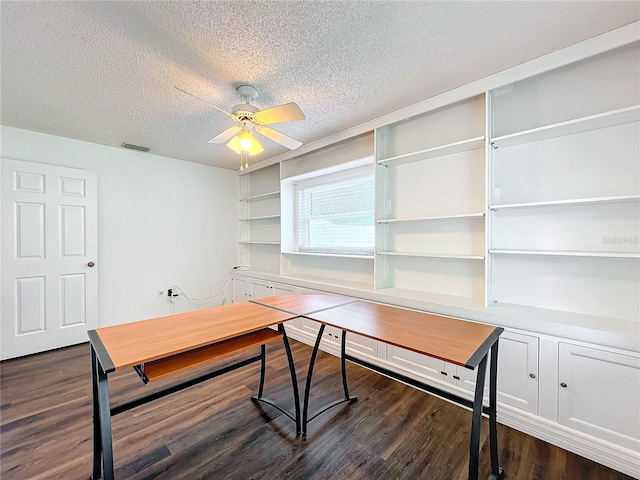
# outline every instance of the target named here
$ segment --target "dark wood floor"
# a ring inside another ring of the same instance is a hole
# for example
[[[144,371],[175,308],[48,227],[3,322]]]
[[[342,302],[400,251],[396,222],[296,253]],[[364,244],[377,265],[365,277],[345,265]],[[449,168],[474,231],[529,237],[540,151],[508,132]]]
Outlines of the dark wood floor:
[[[348,365],[351,393],[358,395],[360,401],[326,412],[309,425],[308,439],[295,438],[293,422],[267,405],[264,410],[249,400],[257,390],[258,363],[122,414],[113,419],[115,467],[117,479],[296,479],[431,479],[466,479],[467,471],[470,412],[355,365]],[[0,477],[4,480],[87,479],[91,473],[92,432],[89,348],[86,344],[1,363]],[[631,478],[499,424],[500,460],[510,479],[620,480]],[[335,357],[319,353],[311,404],[319,405],[340,395],[339,361]],[[266,395],[291,407],[291,395],[288,368],[281,345],[269,349]],[[114,405],[176,381],[178,377],[152,386],[144,386],[132,370],[111,375],[111,398]],[[300,386],[304,385],[310,347],[293,341]],[[489,476],[486,419],[482,435],[481,478]]]

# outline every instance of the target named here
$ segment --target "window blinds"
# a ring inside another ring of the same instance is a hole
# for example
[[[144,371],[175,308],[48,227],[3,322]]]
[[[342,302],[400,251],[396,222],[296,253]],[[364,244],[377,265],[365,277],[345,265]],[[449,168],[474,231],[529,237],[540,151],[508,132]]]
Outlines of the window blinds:
[[[374,185],[373,174],[367,173],[340,179],[318,183],[317,179],[313,182],[302,182],[296,185],[296,202],[297,244],[299,252],[322,253],[335,253],[369,255],[373,254],[374,246]]]

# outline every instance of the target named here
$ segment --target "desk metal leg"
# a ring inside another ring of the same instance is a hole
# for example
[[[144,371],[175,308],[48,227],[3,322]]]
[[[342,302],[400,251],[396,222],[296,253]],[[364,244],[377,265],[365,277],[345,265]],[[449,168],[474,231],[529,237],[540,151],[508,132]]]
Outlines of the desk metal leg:
[[[97,379],[98,403],[102,457],[104,480],[113,480],[114,476],[112,440],[111,423],[111,415],[109,394],[108,381],[107,375],[98,361],[96,363]]]
[[[261,366],[259,386],[257,398],[261,398],[263,396],[264,384],[266,369],[266,345],[262,343],[261,348],[261,355],[260,353]]]
[[[325,327],[323,323],[318,333],[310,361],[308,373],[306,382],[304,399],[302,425],[302,435],[306,437],[308,422],[312,420],[327,410],[342,403],[356,401],[358,397],[349,395],[346,372],[346,331],[343,330],[342,334],[341,357],[342,381],[343,383],[344,397],[338,400],[329,403],[321,407],[312,414],[308,413],[310,391],[312,379],[313,370],[319,347]]]
[[[296,371],[292,353],[286,332],[283,324],[279,324],[278,329],[283,335],[283,341],[289,365],[294,397],[296,431],[296,435],[300,435],[301,427],[300,402]]]
[[[347,400],[350,398],[349,393],[346,371],[346,334],[347,334],[346,330],[342,331],[341,356],[341,364],[342,378],[344,394],[344,398]]]
[[[498,343],[497,339],[491,349],[490,355],[491,355],[489,378],[490,383],[489,388],[489,409],[488,413],[489,417],[490,454],[491,460],[491,474],[488,480],[499,480],[504,478],[504,473],[502,469],[499,465],[498,452],[497,423],[497,377],[498,355]]]
[[[100,416],[98,396],[97,359],[93,346],[91,346],[91,358],[92,380],[92,397],[93,419],[93,473],[90,480],[98,480],[101,478],[102,462],[102,449],[100,423]]]
[[[325,324],[321,324],[311,356],[305,387],[302,422],[302,435],[306,436],[307,431],[309,398],[310,390],[312,379],[313,370],[318,350],[325,328]]]
[[[283,324],[278,324],[278,331],[282,334],[283,342],[289,365],[294,397],[294,402],[295,414],[279,405],[274,401],[263,396],[265,374],[266,368],[266,345],[261,345],[261,355],[258,357],[261,361],[261,368],[260,381],[258,395],[253,396],[252,400],[261,402],[269,405],[277,409],[295,422],[296,426],[296,435],[300,435],[300,426],[301,424],[299,392],[294,362],[285,328]]]
[[[469,473],[469,480],[477,480],[479,467],[479,450],[481,427],[485,378],[487,359],[487,355],[485,355],[479,364],[476,371],[477,375],[476,380],[475,392],[473,405],[472,424],[470,442]]]

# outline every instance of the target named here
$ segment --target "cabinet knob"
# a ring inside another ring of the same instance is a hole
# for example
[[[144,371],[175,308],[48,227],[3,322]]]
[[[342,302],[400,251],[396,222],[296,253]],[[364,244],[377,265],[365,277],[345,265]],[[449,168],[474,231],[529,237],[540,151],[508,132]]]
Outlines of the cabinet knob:
[[[535,379],[536,377],[537,376],[533,373],[531,373],[529,374],[530,378]]]
[[[443,375],[447,376],[449,374],[445,371],[441,371],[440,373]]]
[[[453,378],[456,380],[460,380],[460,377],[456,375],[453,375]]]
[[[89,261],[87,264],[88,267],[94,267],[95,263],[93,261]]]
[[[560,386],[564,388],[568,387],[567,386],[567,384],[563,382],[559,384],[561,385]]]

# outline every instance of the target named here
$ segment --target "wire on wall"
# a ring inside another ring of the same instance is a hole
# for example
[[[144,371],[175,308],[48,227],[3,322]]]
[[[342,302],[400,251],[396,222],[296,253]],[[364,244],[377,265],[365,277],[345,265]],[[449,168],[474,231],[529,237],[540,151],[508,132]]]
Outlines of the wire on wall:
[[[183,288],[176,284],[171,287],[170,299],[172,307],[172,313],[175,313],[176,305],[180,310],[187,311],[189,310],[178,304],[178,299],[183,298],[188,302],[195,306],[200,308],[210,306],[222,305],[226,304],[228,299],[227,296],[223,297],[221,302],[214,301],[225,291],[225,289],[232,279],[229,275],[226,275],[224,280],[220,288],[214,294],[200,298],[190,297]]]

